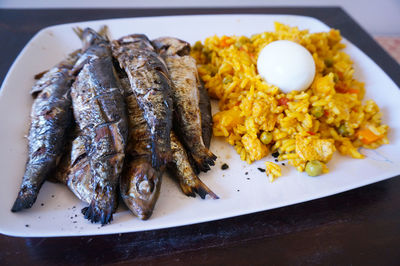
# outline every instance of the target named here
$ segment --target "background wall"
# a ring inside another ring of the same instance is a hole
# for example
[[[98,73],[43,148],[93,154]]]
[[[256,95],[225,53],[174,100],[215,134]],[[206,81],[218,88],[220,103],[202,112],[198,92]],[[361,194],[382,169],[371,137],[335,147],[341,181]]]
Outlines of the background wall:
[[[400,36],[400,0],[246,0],[170,0],[90,0],[0,0],[0,8],[97,8],[114,8],[129,7],[134,8],[157,7],[172,7],[176,8],[191,7],[199,7],[248,6],[248,7],[255,6],[340,6],[347,12],[363,27],[372,35],[389,36]]]

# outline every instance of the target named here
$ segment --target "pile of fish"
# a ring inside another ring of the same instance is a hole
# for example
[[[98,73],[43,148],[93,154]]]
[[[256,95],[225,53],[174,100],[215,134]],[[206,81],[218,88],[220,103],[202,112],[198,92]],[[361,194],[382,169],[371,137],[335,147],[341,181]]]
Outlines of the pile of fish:
[[[31,207],[35,202],[40,189],[45,180],[56,180],[66,184],[79,199],[89,205],[81,210],[85,218],[92,222],[109,223],[121,197],[132,213],[141,219],[148,219],[151,215],[160,191],[162,176],[166,170],[175,178],[186,195],[194,197],[196,192],[203,199],[208,195],[215,199],[219,198],[198,177],[199,171],[208,171],[217,158],[209,149],[212,126],[210,98],[199,80],[195,61],[190,55],[190,44],[172,37],[161,38],[151,41],[143,34],[132,34],[111,42],[106,36],[106,26],[98,32],[91,29],[74,29],[82,41],[82,48],[72,53],[63,61],[39,77],[31,92],[35,99],[31,110],[31,123],[28,138],[28,160],[19,193],[11,210],[15,212]]]

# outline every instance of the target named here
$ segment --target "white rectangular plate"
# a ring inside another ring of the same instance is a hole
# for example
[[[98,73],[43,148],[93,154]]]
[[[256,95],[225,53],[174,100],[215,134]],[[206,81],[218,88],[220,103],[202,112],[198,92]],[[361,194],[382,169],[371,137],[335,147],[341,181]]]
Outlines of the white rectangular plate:
[[[36,203],[31,209],[11,214],[10,209],[17,194],[23,173],[27,154],[27,142],[25,138],[30,124],[29,117],[32,101],[29,91],[34,82],[33,76],[37,73],[50,68],[81,44],[73,32],[72,27],[92,27],[97,30],[103,25],[108,25],[113,39],[132,33],[143,33],[152,38],[163,36],[174,36],[192,43],[213,35],[249,35],[273,30],[273,22],[277,21],[314,32],[328,31],[330,27],[311,17],[280,15],[204,15],[200,16],[184,16],[119,19],[84,22],[54,26],[43,29],[33,37],[20,54],[9,71],[0,91],[0,143],[1,147],[0,154],[1,183],[0,190],[0,233],[17,236],[65,236],[107,234],[165,228],[215,220],[285,206],[334,194],[386,179],[400,174],[400,114],[397,109],[400,102],[400,91],[394,83],[371,59],[346,40],[346,51],[354,61],[356,77],[366,83],[366,99],[374,99],[380,107],[384,115],[384,122],[390,125],[389,139],[391,143],[376,150],[361,150],[368,157],[362,161],[337,155],[329,163],[330,173],[316,178],[311,178],[289,166],[282,166],[282,177],[271,184],[264,173],[260,172],[257,167],[265,168],[264,162],[272,157],[248,165],[240,159],[232,147],[219,138],[213,138],[211,149],[218,157],[217,164],[207,173],[200,174],[201,179],[219,196],[219,200],[192,198],[183,195],[177,185],[166,176],[163,181],[160,197],[150,220],[142,221],[133,216],[125,207],[120,207],[111,224],[102,227],[97,224],[91,224],[82,217],[80,210],[84,207],[64,185],[47,182],[43,185]],[[226,162],[230,168],[223,171],[220,166]]]

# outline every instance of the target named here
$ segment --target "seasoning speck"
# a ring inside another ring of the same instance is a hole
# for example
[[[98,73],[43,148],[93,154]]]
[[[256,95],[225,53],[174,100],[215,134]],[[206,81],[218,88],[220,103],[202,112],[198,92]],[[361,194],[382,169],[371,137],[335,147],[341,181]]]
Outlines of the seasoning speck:
[[[41,206],[44,206],[44,203],[41,203]]]
[[[278,162],[278,159],[275,159],[275,162]]]
[[[245,172],[245,175],[248,175],[248,172]]]
[[[256,168],[261,172],[265,172],[266,170],[262,168]]]
[[[280,152],[276,151],[271,154],[274,158],[277,158],[279,155],[279,153]]]
[[[283,166],[285,166],[285,163],[282,163]]]
[[[248,180],[250,180],[250,178],[245,178]]]
[[[239,188],[237,191],[238,192],[240,192]]]
[[[28,228],[29,226],[29,224],[27,224],[24,226]]]
[[[225,170],[229,168],[229,165],[225,163],[221,166],[222,171],[223,170]]]
[[[56,197],[54,196],[56,195],[51,195],[52,198]]]

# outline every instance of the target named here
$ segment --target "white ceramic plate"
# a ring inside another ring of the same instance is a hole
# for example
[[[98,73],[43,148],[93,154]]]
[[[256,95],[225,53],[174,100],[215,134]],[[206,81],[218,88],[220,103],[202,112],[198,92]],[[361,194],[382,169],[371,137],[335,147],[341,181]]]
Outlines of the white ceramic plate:
[[[313,18],[300,16],[272,15],[213,15],[209,16],[191,16],[157,17],[106,20],[76,23],[55,26],[44,29],[35,35],[22,51],[10,69],[0,91],[0,146],[0,172],[0,233],[17,236],[65,236],[119,233],[172,227],[220,219],[279,207],[306,201],[330,195],[389,178],[400,174],[400,116],[397,109],[400,102],[400,91],[394,83],[374,62],[351,43],[344,41],[347,45],[346,52],[350,54],[355,63],[356,77],[366,83],[366,99],[373,98],[381,108],[384,114],[384,122],[390,125],[391,129],[389,134],[390,144],[373,151],[361,150],[368,157],[362,161],[336,155],[328,165],[331,173],[313,179],[303,173],[299,173],[289,166],[282,166],[282,177],[271,184],[264,173],[260,172],[257,167],[265,168],[264,163],[270,157],[249,165],[241,161],[233,148],[218,138],[214,138],[210,149],[219,157],[216,166],[208,173],[200,175],[201,179],[216,193],[220,196],[219,200],[192,198],[183,195],[176,184],[166,177],[163,181],[160,197],[150,220],[142,221],[136,218],[124,207],[120,207],[111,224],[103,227],[97,224],[91,224],[82,217],[80,211],[84,204],[80,203],[68,189],[60,184],[45,182],[34,206],[19,213],[11,213],[10,209],[17,194],[23,173],[27,154],[27,142],[24,137],[29,129],[29,116],[32,100],[28,92],[34,83],[33,75],[49,68],[81,45],[71,28],[77,26],[99,28],[103,25],[108,25],[113,39],[132,33],[145,33],[151,38],[163,36],[175,36],[193,43],[212,35],[246,35],[273,30],[273,22],[278,21],[313,32],[328,31],[330,27]],[[223,163],[230,165],[228,170],[220,170]]]

